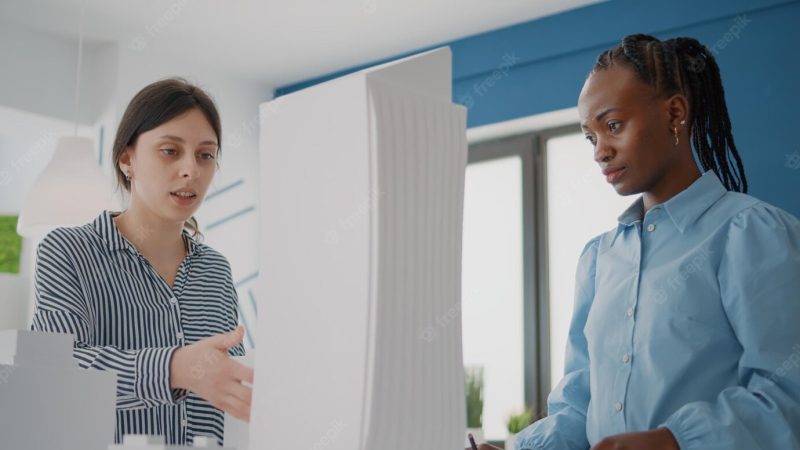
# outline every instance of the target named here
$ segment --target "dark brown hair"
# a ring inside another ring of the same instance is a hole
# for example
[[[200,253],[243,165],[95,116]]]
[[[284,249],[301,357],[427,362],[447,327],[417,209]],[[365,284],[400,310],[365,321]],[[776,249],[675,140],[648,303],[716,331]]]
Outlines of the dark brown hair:
[[[182,78],[175,77],[157,81],[145,87],[135,95],[125,110],[117,130],[112,151],[112,156],[117,184],[130,193],[130,184],[119,166],[121,156],[127,147],[134,146],[139,135],[155,128],[192,109],[197,109],[203,113],[216,134],[218,144],[217,157],[221,154],[221,121],[214,102],[206,92]],[[183,226],[192,233],[192,236],[202,238],[196,218],[192,216]]]
[[[690,104],[691,142],[695,153],[704,170],[713,170],[728,190],[747,193],[748,185],[742,160],[735,145],[719,68],[713,54],[703,45],[694,38],[680,37],[661,41],[652,36],[644,34],[625,35],[620,44],[601,53],[598,57],[591,72],[606,69],[615,64],[621,64],[635,71],[638,77],[655,88],[657,93],[667,96],[680,93],[686,96]]]

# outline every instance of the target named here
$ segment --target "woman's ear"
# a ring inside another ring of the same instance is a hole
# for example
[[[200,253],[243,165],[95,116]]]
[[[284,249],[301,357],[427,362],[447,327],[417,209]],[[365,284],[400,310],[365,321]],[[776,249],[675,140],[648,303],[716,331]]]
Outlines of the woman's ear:
[[[681,94],[675,94],[666,100],[667,113],[669,120],[669,125],[671,129],[676,128],[680,129],[688,123],[689,123],[689,102],[685,95]]]
[[[128,175],[128,176],[132,174],[132,158],[133,149],[131,146],[127,146],[120,155],[118,165],[123,174]]]

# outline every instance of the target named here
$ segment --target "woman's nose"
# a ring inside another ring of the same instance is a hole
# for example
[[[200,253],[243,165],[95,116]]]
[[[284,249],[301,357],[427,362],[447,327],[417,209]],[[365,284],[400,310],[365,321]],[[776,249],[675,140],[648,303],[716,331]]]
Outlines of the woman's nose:
[[[608,161],[613,158],[614,154],[613,148],[602,141],[598,139],[595,149],[594,157],[595,161],[599,163]]]
[[[186,178],[192,178],[196,177],[197,173],[197,163],[192,156],[185,158],[182,162],[180,169],[180,176]]]

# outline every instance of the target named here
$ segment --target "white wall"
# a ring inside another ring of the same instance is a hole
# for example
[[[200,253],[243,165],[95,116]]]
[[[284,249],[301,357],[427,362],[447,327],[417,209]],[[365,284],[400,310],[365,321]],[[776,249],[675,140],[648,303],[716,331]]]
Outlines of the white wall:
[[[26,28],[12,23],[0,22],[0,59],[3,63],[0,73],[0,104],[7,107],[35,113],[54,118],[72,121],[78,50],[77,40],[62,38],[56,35]],[[79,112],[79,122],[86,124],[94,123],[102,110],[102,106],[107,103],[113,81],[109,76],[114,74],[105,67],[98,67],[97,62],[108,43],[87,40],[84,44],[84,86],[81,97],[82,106]],[[106,79],[104,83],[97,83],[101,73]]]

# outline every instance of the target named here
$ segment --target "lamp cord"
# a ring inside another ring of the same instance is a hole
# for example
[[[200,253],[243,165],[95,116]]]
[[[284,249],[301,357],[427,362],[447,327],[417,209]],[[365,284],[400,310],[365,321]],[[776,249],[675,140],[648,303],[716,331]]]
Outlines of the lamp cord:
[[[74,135],[77,136],[78,132],[78,121],[79,99],[82,60],[83,52],[83,44],[84,22],[85,11],[88,4],[88,0],[85,0],[82,5],[81,9],[79,26],[78,52],[76,74],[75,91],[73,116],[74,126]]]

